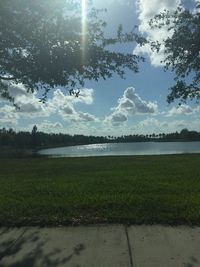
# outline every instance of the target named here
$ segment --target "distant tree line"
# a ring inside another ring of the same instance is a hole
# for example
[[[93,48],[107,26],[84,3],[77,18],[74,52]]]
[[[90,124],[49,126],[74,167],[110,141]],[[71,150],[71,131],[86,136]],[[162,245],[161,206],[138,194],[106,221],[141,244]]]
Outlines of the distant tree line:
[[[72,135],[60,133],[45,133],[37,130],[37,126],[35,125],[31,132],[21,131],[17,132],[12,129],[0,129],[0,148],[27,149],[37,149],[50,147],[79,145],[101,143],[111,143],[124,142],[122,143],[131,142],[147,142],[151,141],[164,142],[171,141],[169,142],[180,141],[200,141],[200,132],[194,131],[189,131],[188,129],[184,129],[179,132],[170,133],[150,134],[142,134],[124,135],[119,137],[109,136],[92,136],[76,135]]]
[[[126,135],[119,137],[118,136],[115,140],[115,142],[142,142],[147,141],[166,142],[186,141],[200,141],[200,132],[194,131],[190,131],[187,129],[183,129],[179,132],[167,133],[161,133],[157,134],[153,133],[154,134],[138,135],[140,134],[132,135]]]

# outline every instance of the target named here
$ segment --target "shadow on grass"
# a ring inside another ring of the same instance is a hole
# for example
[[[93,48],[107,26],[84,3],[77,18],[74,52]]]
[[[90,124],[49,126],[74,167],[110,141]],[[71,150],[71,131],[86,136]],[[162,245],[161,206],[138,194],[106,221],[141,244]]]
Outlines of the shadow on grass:
[[[56,267],[65,266],[69,262],[76,256],[80,255],[85,248],[84,244],[77,244],[74,248],[68,252],[66,248],[67,244],[65,244],[64,249],[56,248],[50,239],[47,235],[43,235],[37,230],[31,232],[26,230],[18,236],[15,240],[11,237],[6,238],[6,241],[1,242],[2,236],[7,234],[8,229],[0,233],[0,267],[33,267],[37,266],[48,267]]]
[[[195,257],[191,256],[189,262],[188,263],[184,263],[184,266],[187,267],[198,267],[199,266],[199,262]]]

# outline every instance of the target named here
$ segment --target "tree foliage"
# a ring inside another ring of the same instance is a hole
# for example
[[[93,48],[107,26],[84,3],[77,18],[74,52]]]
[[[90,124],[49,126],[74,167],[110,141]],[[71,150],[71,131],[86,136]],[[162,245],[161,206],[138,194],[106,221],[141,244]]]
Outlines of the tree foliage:
[[[143,58],[130,53],[126,54],[119,52],[115,52],[109,48],[112,45],[121,44],[134,41],[143,42],[144,38],[139,38],[134,32],[124,33],[121,26],[116,33],[116,36],[106,37],[105,32],[106,23],[101,19],[99,13],[103,10],[97,10],[91,7],[85,20],[87,26],[83,32],[80,1],[72,0],[4,0],[0,2],[0,95],[7,98],[12,99],[8,92],[8,87],[10,83],[23,83],[28,91],[42,90],[43,94],[42,98],[45,102],[48,90],[57,86],[65,86],[72,89],[76,86],[83,86],[86,79],[93,79],[97,81],[100,77],[106,79],[111,77],[114,72],[124,78],[124,68],[127,68],[134,72],[138,72],[138,61]]]
[[[50,147],[70,146],[75,145],[93,144],[104,143],[118,143],[141,142],[147,142],[158,141],[162,142],[185,141],[200,141],[200,132],[192,131],[187,130],[189,129],[183,129],[179,132],[166,133],[154,134],[139,134],[125,135],[117,137],[111,136],[87,136],[79,134],[72,135],[68,134],[60,133],[48,133],[37,131],[37,127],[35,125],[31,132],[27,132],[23,131],[16,132],[12,129],[0,129],[0,158],[1,156],[1,151],[7,150],[9,148],[14,150],[35,149],[40,149]]]
[[[179,7],[176,11],[172,13],[166,10],[163,12],[155,16],[150,22],[150,26],[153,28],[166,28],[170,32],[169,37],[164,40],[164,51],[165,57],[164,61],[165,66],[165,70],[170,70],[174,71],[176,75],[175,78],[176,84],[170,88],[170,93],[167,99],[169,103],[175,101],[173,100],[178,99],[182,102],[184,102],[188,99],[196,99],[196,100],[200,99],[200,1],[194,10],[192,11]],[[151,46],[153,50],[159,51],[161,47],[161,43],[157,41],[158,42],[151,42]]]

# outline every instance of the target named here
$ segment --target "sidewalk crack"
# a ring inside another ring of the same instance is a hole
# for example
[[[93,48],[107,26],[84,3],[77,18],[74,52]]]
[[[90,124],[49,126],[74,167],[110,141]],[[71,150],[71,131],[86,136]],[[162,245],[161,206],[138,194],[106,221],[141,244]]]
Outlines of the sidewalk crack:
[[[130,262],[130,266],[133,267],[133,260],[131,247],[130,242],[128,231],[128,226],[125,226],[125,230],[127,241],[129,254]]]

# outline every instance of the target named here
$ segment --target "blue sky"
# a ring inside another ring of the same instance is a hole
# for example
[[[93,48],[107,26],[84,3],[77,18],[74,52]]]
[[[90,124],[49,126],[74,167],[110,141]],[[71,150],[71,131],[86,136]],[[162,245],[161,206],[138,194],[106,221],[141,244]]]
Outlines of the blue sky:
[[[133,43],[120,49],[133,53],[145,56],[146,62],[140,64],[140,70],[137,74],[127,71],[125,80],[121,79],[115,75],[110,79],[105,81],[103,79],[98,82],[90,81],[86,81],[84,88],[81,89],[81,96],[77,98],[69,96],[68,92],[60,88],[56,88],[49,97],[48,101],[45,105],[41,104],[36,94],[28,94],[22,84],[10,85],[10,93],[15,97],[16,101],[21,107],[20,111],[15,110],[15,108],[6,101],[0,100],[0,128],[5,127],[11,127],[17,130],[31,130],[33,125],[37,125],[38,129],[47,132],[61,132],[73,134],[100,135],[107,135],[146,134],[179,131],[184,128],[200,131],[200,109],[199,105],[189,102],[178,107],[177,102],[172,104],[168,105],[166,101],[166,97],[168,93],[168,89],[174,82],[173,77],[173,73],[163,71],[161,61],[163,57],[163,53],[157,54],[152,52],[148,46],[140,47]],[[175,10],[177,6],[181,4],[190,8],[194,5],[195,1],[191,0],[150,0],[94,0],[94,6],[98,8],[107,8],[107,12],[102,16],[108,22],[107,34],[109,35],[116,31],[119,24],[123,24],[123,28],[128,31],[132,29],[134,25],[138,25],[140,33],[144,34],[148,38],[160,40],[167,36],[166,30],[154,31],[149,28],[148,23],[149,19],[157,13],[165,9]]]

